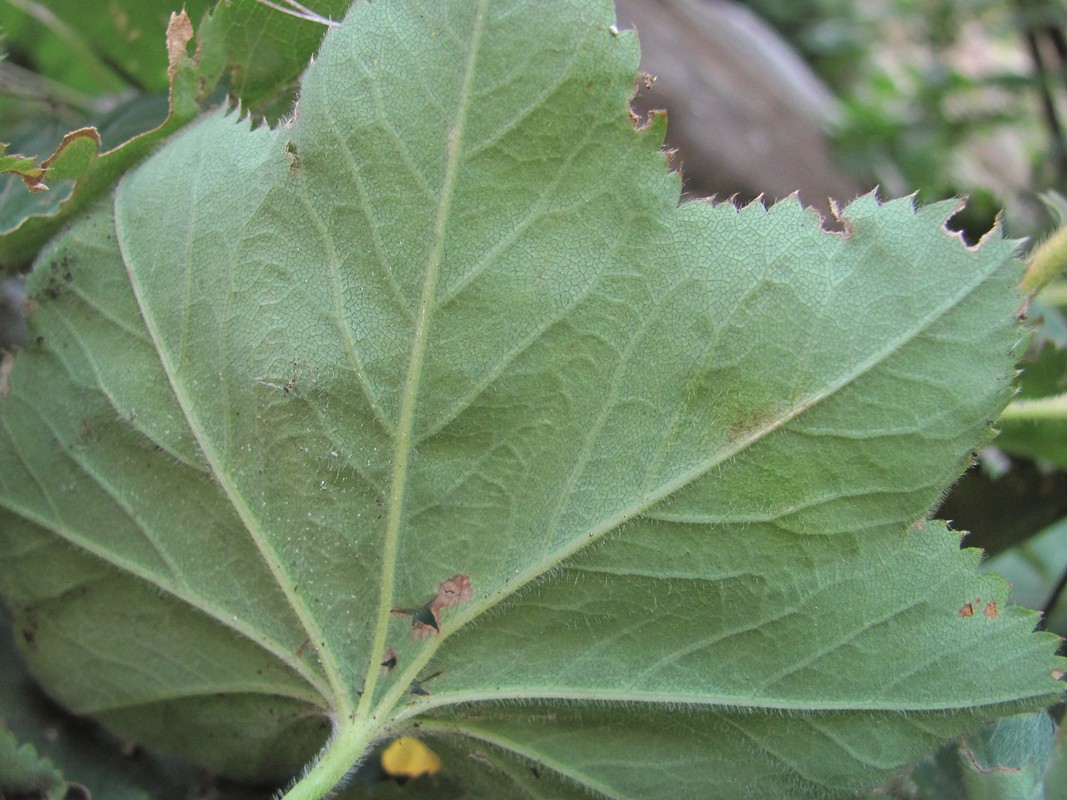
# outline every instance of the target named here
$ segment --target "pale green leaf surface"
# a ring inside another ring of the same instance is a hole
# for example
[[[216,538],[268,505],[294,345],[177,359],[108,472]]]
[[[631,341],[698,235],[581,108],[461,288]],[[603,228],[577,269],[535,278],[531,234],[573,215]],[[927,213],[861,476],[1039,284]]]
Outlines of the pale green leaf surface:
[[[940,524],[920,522],[969,457],[1008,397],[1019,301],[1013,245],[995,236],[971,251],[942,228],[951,207],[860,199],[843,211],[847,235],[829,234],[793,200],[765,209],[678,202],[678,183],[657,151],[663,126],[636,131],[625,113],[637,60],[636,37],[613,32],[610,3],[540,6],[534,3],[359,3],[310,67],[292,122],[273,131],[214,113],[161,150],[39,260],[34,276],[39,344],[18,361],[0,418],[1,591],[34,638],[24,649],[37,676],[61,702],[155,744],[189,752],[234,775],[269,777],[313,754],[331,714],[339,735],[304,785],[331,785],[373,740],[422,727],[445,758],[446,780],[463,792],[515,784],[515,796],[662,797],[664,781],[684,771],[679,798],[845,794],[871,784],[981,720],[1055,700],[1053,638],[1032,635],[1033,615],[1007,606],[1004,582],[975,574],[977,558]],[[442,611],[440,633],[415,639],[410,616],[455,574],[470,576],[472,598]]]
[[[1048,770],[1045,776],[1046,800],[1059,800],[1067,796],[1067,733],[1061,725],[1058,729]]]
[[[1049,765],[1056,738],[1056,726],[1047,713],[1038,712],[1007,717],[965,738],[961,745],[964,778],[971,800],[1045,800],[1044,776]]]

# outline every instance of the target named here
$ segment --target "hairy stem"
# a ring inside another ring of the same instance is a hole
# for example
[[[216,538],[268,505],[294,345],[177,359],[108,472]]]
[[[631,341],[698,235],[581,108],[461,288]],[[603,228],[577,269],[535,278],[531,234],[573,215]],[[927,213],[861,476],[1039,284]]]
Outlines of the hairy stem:
[[[347,775],[361,762],[367,750],[381,732],[364,719],[353,720],[346,718],[339,723],[333,735],[314,764],[309,767],[304,775],[282,796],[281,800],[320,800],[339,786]]]
[[[1059,229],[1047,240],[1032,253],[1028,261],[1026,271],[1021,283],[1021,288],[1027,292],[1036,292],[1048,284],[1067,269],[1067,224]]]
[[[1067,420],[1067,393],[1044,398],[1023,400],[1017,400],[1009,404],[1002,414],[1000,419],[1011,420],[1036,421],[1041,420]]]

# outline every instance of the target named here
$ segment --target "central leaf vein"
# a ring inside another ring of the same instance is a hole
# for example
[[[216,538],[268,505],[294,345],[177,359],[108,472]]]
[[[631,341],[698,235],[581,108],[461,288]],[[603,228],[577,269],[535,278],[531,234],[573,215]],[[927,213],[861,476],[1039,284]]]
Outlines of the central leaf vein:
[[[434,241],[425,266],[425,276],[416,316],[410,360],[404,383],[396,433],[391,485],[389,495],[387,529],[384,543],[378,619],[364,686],[357,714],[366,713],[374,701],[374,691],[384,654],[393,601],[393,582],[396,568],[408,470],[414,443],[415,412],[429,337],[452,203],[459,175],[465,128],[474,89],[474,78],[486,7],[484,0],[476,12],[455,120],[448,134],[445,172],[434,225]]]
[[[194,398],[181,378],[181,356],[176,360],[154,315],[139,274],[141,270],[151,272],[153,264],[136,264],[126,245],[130,238],[121,213],[115,213],[115,224],[120,251],[130,284],[145,325],[175,399],[217,484],[235,511],[264,562],[311,641],[324,641],[317,622],[269,541],[262,521],[256,514],[227,471],[223,453],[208,434],[204,421],[198,415]],[[329,681],[332,698],[341,703],[346,696],[340,670],[330,652],[321,653],[321,661]],[[184,260],[186,285],[191,284],[192,263],[187,255]],[[184,354],[186,329],[184,321],[180,330],[179,352]],[[121,184],[116,196],[116,209],[123,208],[122,194],[126,185]],[[186,239],[191,240],[191,233],[187,228]],[[228,266],[232,274],[234,265],[232,261]],[[188,310],[182,308],[183,319]]]

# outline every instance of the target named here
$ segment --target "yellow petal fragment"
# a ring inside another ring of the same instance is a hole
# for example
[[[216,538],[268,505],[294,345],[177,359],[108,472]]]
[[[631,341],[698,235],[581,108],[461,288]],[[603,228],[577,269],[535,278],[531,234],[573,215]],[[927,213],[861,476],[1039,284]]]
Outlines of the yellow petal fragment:
[[[381,757],[382,767],[387,774],[396,777],[417,777],[424,774],[435,774],[440,771],[442,764],[438,756],[419,740],[411,737],[403,737],[394,741],[386,748]]]

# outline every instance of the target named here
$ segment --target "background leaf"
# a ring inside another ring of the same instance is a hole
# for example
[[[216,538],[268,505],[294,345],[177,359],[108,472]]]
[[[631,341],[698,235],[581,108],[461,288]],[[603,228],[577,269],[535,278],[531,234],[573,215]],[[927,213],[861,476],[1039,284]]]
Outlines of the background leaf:
[[[538,3],[358,3],[309,68],[293,118],[273,131],[215,112],[157,153],[39,258],[29,289],[37,301],[32,346],[17,362],[0,420],[0,582],[33,672],[61,703],[138,739],[183,752],[237,778],[277,780],[312,756],[334,726],[330,747],[291,797],[321,795],[377,740],[421,731],[446,763],[439,783],[460,790],[509,786],[560,797],[596,792],[615,797],[759,797],[844,795],[863,789],[984,719],[1051,703],[1058,695],[1054,637],[1033,635],[1034,614],[1008,606],[1004,581],[975,574],[978,556],[926,513],[965,465],[1009,396],[1021,267],[998,234],[969,250],[943,228],[954,207],[859,199],[840,214],[845,234],[829,234],[794,200],[771,207],[678,203],[678,179],[664,170],[662,118],[637,131],[626,111],[638,55],[634,35],[615,31],[610,2],[560,3],[549,26]],[[473,594],[442,604],[444,587],[464,578]]]
[[[1020,383],[1019,399],[1006,410],[1002,419],[1002,430],[996,445],[1012,454],[1026,456],[1067,469],[1067,319],[1064,314],[1067,310],[1062,283],[1054,283],[1034,302],[1031,312],[1036,321],[1037,338],[1023,362],[1025,370]],[[1060,306],[1041,301],[1046,298],[1059,298]]]
[[[4,728],[0,728],[0,796],[12,796],[36,798],[43,800],[63,800],[67,792],[67,785],[63,778],[47,760],[40,759],[31,745],[19,745],[13,734]]]
[[[0,6],[0,28],[17,44],[16,55],[38,71],[37,79],[49,96],[20,98],[11,113],[38,103],[48,110],[15,129],[0,124],[0,140],[20,139],[25,153],[36,153],[44,164],[37,166],[33,158],[0,157],[0,267],[10,271],[26,264],[53,234],[107,190],[140,159],[193,118],[221,81],[226,84],[237,103],[273,121],[291,109],[298,77],[317,48],[326,29],[323,24],[287,15],[256,2],[210,4],[196,1],[183,9],[197,29],[195,44],[172,51],[174,74],[167,73],[170,34],[164,39],[169,13],[179,11],[169,3],[114,3],[87,15],[82,5],[61,0],[19,2]],[[57,162],[61,151],[45,160],[67,128],[52,137],[41,116],[51,116],[72,89],[83,93],[109,112],[80,118],[73,135],[85,132],[91,123],[100,127],[106,150],[98,159],[95,148],[73,169]],[[21,175],[31,169],[34,180],[48,179],[48,195],[30,195],[2,174],[10,169]],[[340,16],[347,7],[347,0],[328,0],[319,11]],[[48,176],[38,173],[52,161]],[[73,186],[62,179],[77,179]]]
[[[1043,779],[1048,767],[1056,736],[1055,725],[1047,713],[1018,715],[1003,719],[966,739],[962,748],[965,780],[970,796],[976,800],[1002,800],[1008,798],[1023,800],[1042,800],[1045,796]]]
[[[217,3],[203,20],[205,34],[212,47],[222,50],[221,58],[226,68],[230,70],[229,83],[233,95],[240,99],[243,107],[250,108],[274,121],[291,110],[297,80],[317,50],[326,31],[324,24],[283,13],[257,1],[236,3]],[[326,19],[340,20],[350,4],[347,0],[318,0],[309,4],[315,13]]]
[[[1061,571],[1067,563],[1067,520],[1061,520],[1026,541],[990,559],[983,564],[983,568],[1004,577],[1011,585],[1011,602],[1030,608],[1044,609],[1047,617],[1045,629],[1055,631],[1067,630],[1067,606],[1062,595],[1052,608],[1046,608],[1059,579]]]
[[[187,762],[146,751],[103,730],[95,723],[73,718],[47,699],[33,681],[13,646],[12,631],[5,620],[0,620],[0,715],[4,729],[0,729],[0,737],[9,732],[9,741],[21,743],[23,752],[34,750],[44,764],[41,774],[52,774],[55,788],[63,799],[70,780],[76,786],[85,786],[91,797],[113,800],[188,800],[218,789],[217,783],[208,778],[201,769]],[[227,786],[221,796],[228,800],[250,800],[261,795]],[[17,774],[0,766],[0,782]],[[85,796],[76,788],[65,800],[80,800]]]
[[[53,154],[42,160],[39,169],[20,168],[12,170],[33,193],[51,193],[43,181],[55,178],[57,192],[52,196],[36,201],[22,193],[13,196],[8,185],[3,192],[10,200],[0,218],[0,268],[11,269],[26,263],[60,229],[113,187],[122,175],[166,138],[196,116],[203,93],[211,87],[204,84],[209,65],[188,54],[187,47],[194,34],[185,12],[171,16],[164,41],[156,41],[157,47],[171,58],[169,67],[170,87],[167,113],[153,127],[137,130],[136,134],[104,153],[100,153],[101,137],[94,127],[81,127],[64,135]],[[144,121],[144,114],[134,114],[140,123]],[[113,128],[120,131],[124,126],[116,123]],[[1,176],[11,182],[15,176]]]
[[[161,33],[165,31],[170,14],[182,9],[167,0],[143,0],[137,3],[111,3],[89,7],[74,0],[10,0],[0,7],[0,27],[4,30],[8,46],[21,62],[73,89],[92,94],[120,90],[134,86],[146,91],[167,91],[167,50],[161,46]],[[211,4],[206,0],[192,0],[183,5],[192,19],[198,20]]]

